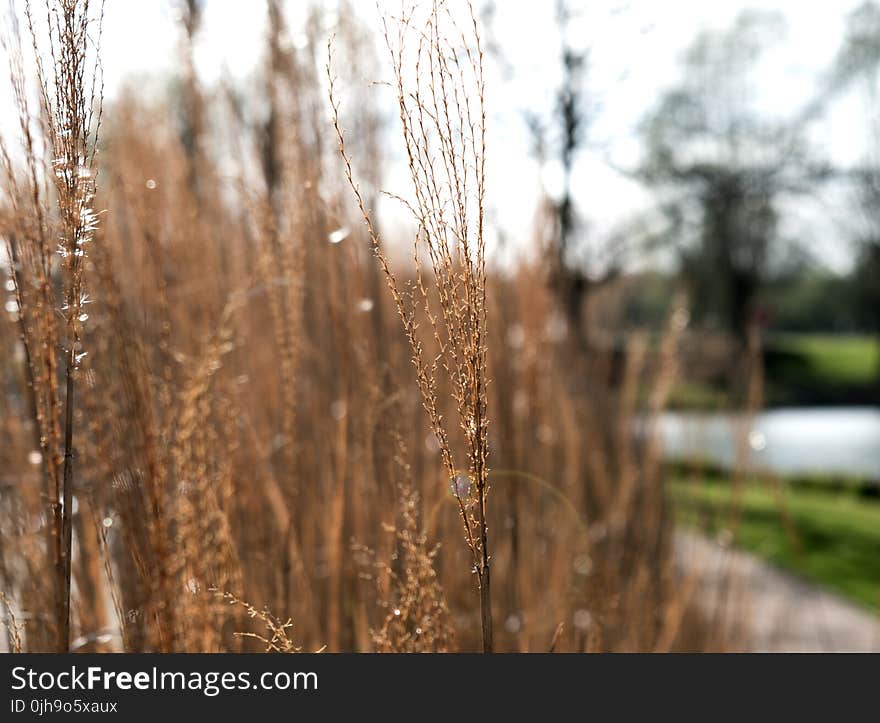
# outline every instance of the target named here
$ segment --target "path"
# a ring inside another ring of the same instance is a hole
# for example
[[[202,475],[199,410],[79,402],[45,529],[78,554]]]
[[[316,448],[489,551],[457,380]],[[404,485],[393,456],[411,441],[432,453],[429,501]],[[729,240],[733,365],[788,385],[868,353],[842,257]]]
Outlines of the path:
[[[710,612],[719,610],[721,601],[736,602],[727,605],[722,617],[728,625],[743,624],[739,634],[745,636],[743,648],[750,651],[820,652],[828,651],[880,652],[880,619],[836,595],[780,570],[747,553],[731,549],[691,532],[678,531],[676,541],[678,562],[687,575],[697,575],[701,605]],[[727,595],[720,594],[727,582]]]

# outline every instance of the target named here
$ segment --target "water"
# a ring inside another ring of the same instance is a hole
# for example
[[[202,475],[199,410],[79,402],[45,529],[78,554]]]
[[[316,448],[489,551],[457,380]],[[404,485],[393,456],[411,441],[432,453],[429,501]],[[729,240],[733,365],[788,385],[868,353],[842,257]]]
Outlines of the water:
[[[843,407],[839,408],[783,408],[761,412],[746,429],[741,415],[716,413],[668,412],[660,416],[659,427],[664,444],[665,456],[670,459],[700,460],[727,468],[735,464],[738,439],[746,439],[750,464],[755,468],[782,474],[825,473],[863,477],[880,482],[880,407]]]

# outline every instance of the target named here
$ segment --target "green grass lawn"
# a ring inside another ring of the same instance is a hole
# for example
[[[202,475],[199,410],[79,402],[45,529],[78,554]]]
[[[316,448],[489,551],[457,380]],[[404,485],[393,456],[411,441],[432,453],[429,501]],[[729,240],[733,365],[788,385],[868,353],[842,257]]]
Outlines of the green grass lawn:
[[[814,486],[808,487],[782,482],[781,495],[774,495],[768,482],[753,480],[746,484],[742,499],[742,511],[735,544],[768,560],[834,590],[875,611],[880,611],[880,499],[861,496],[855,488],[832,490]],[[670,489],[679,522],[713,534],[730,527],[732,490],[729,482],[718,477],[688,480],[676,475],[670,483]],[[784,522],[786,515],[790,522],[790,531]]]
[[[771,405],[846,405],[875,403],[880,365],[880,342],[874,337],[866,335],[799,334],[773,334],[765,340],[764,361],[766,381],[765,402]],[[669,408],[706,411],[736,408],[743,403],[735,397],[737,390],[727,389],[723,380],[708,381],[685,378],[673,391],[669,403]]]
[[[768,348],[799,354],[806,360],[812,376],[831,385],[867,385],[873,381],[880,365],[880,345],[874,337],[862,335],[786,334],[773,336],[768,342]]]

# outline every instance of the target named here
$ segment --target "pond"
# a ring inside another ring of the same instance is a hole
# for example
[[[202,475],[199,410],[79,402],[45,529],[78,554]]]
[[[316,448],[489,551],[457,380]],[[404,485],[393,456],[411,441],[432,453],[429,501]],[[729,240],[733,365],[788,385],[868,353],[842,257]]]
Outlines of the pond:
[[[783,408],[767,410],[755,415],[749,424],[742,415],[718,413],[667,412],[660,416],[659,427],[667,459],[698,460],[727,468],[735,465],[738,445],[753,468],[781,474],[827,474],[864,477],[880,483],[880,407],[839,407],[835,408]]]

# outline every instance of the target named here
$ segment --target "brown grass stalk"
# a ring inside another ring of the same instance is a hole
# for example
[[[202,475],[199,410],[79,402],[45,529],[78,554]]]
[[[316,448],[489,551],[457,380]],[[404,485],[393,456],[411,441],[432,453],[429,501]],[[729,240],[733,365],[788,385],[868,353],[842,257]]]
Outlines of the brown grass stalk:
[[[459,30],[446,4],[434,2],[421,19],[414,12],[394,20],[385,18],[385,38],[394,75],[402,137],[411,181],[410,198],[391,193],[411,214],[417,226],[412,255],[415,280],[407,284],[399,283],[355,177],[339,117],[339,108],[331,66],[332,48],[328,46],[328,76],[334,126],[346,175],[409,342],[418,386],[461,517],[479,592],[483,651],[493,651],[490,560],[486,503],[488,491],[488,394],[485,230],[484,226],[486,125],[483,55],[476,20],[471,11],[471,36]],[[453,437],[456,433],[442,415],[438,376],[445,373],[454,400],[467,461],[466,468],[456,464]],[[428,337],[420,331],[420,314],[428,322]]]

